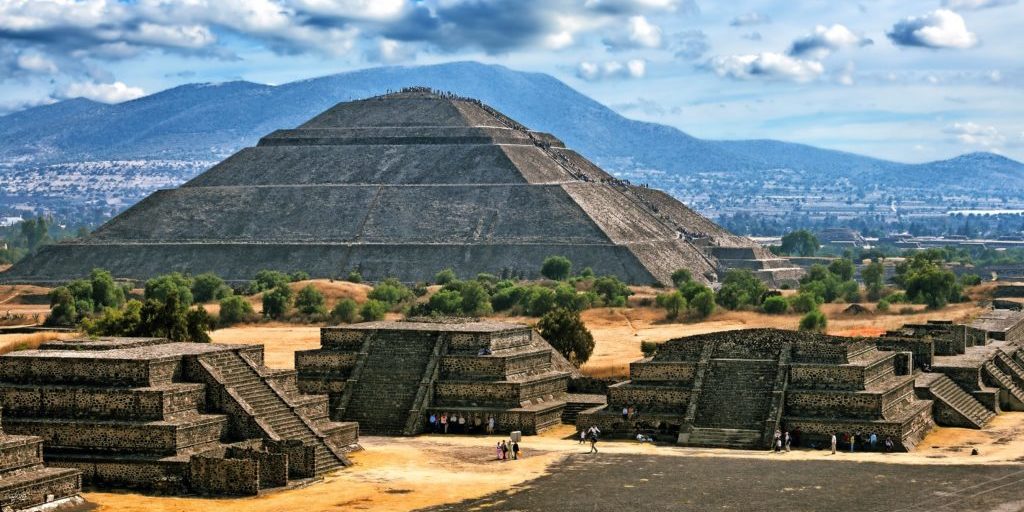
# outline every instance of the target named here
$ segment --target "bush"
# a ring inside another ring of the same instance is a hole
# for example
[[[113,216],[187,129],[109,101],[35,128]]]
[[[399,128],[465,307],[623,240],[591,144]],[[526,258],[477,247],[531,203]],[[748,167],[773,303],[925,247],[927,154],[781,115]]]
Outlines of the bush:
[[[671,292],[656,295],[656,304],[660,307],[666,309],[666,317],[669,319],[677,319],[682,311],[686,310],[688,306],[686,298],[678,290]]]
[[[269,291],[264,293],[262,301],[263,309],[263,316],[274,319],[281,319],[287,314],[292,302],[293,294],[290,288],[286,284],[282,284]]]
[[[327,312],[325,304],[325,299],[322,293],[311,284],[302,288],[298,293],[295,300],[295,305],[299,312],[305,315],[323,315]]]
[[[616,307],[621,307],[626,305],[627,298],[632,294],[627,285],[614,276],[601,276],[595,280],[593,286],[593,291],[600,296],[605,306]]]
[[[825,332],[827,325],[827,319],[821,311],[817,310],[809,311],[804,317],[801,318],[799,325],[799,330],[803,331],[818,332]]]
[[[867,296],[869,300],[878,300],[881,296],[884,285],[884,268],[881,262],[874,261],[865,267],[861,274],[864,281],[867,292]]]
[[[105,308],[100,316],[94,319],[87,318],[82,321],[82,329],[91,336],[136,336],[141,335],[141,312],[143,304],[135,299],[126,303],[123,308],[115,308],[111,307]]]
[[[209,343],[211,339],[208,333],[214,326],[214,321],[204,308],[198,307],[188,311],[185,318],[187,337],[188,340],[195,343]]]
[[[652,357],[656,354],[659,347],[660,343],[652,341],[641,341],[641,350],[645,358],[646,357]]]
[[[855,267],[852,261],[846,258],[838,258],[840,259],[833,260],[828,267],[829,272],[838,277],[840,281],[848,281],[852,279],[855,271]]]
[[[561,256],[550,256],[543,261],[540,272],[545,277],[552,280],[561,281],[567,279],[571,274],[572,263],[568,258]]]
[[[489,293],[483,284],[479,280],[475,281],[468,281],[463,284],[460,291],[462,312],[468,315],[475,316],[482,316],[492,313],[492,308]]]
[[[385,303],[378,300],[370,299],[365,302],[360,310],[360,315],[364,321],[375,321],[383,319],[388,309],[388,305]]]
[[[446,268],[438,272],[435,276],[434,282],[439,285],[445,285],[457,280],[457,276],[454,271],[454,270],[450,268]]]
[[[330,314],[331,319],[336,322],[352,324],[358,320],[358,305],[352,298],[346,298],[337,302]]]
[[[258,293],[263,291],[270,290],[289,283],[290,281],[289,277],[282,272],[271,270],[260,270],[256,275],[250,289],[250,293]]]
[[[678,269],[671,274],[671,279],[674,285],[677,289],[682,287],[686,284],[692,282],[692,275],[688,270],[684,269]]]
[[[413,295],[411,291],[395,278],[389,278],[378,284],[368,295],[368,298],[382,302],[390,307],[407,300],[411,299]]]
[[[887,300],[883,299],[877,303],[876,307],[876,311],[882,313],[887,313],[890,309],[890,304]]]
[[[809,257],[814,255],[820,246],[819,239],[809,231],[804,229],[795,231],[783,236],[781,240],[780,252],[784,255],[792,255]]]
[[[689,307],[695,317],[699,319],[704,319],[708,317],[714,312],[716,305],[714,292],[709,288],[703,286],[703,289],[695,294],[689,301]]]
[[[494,311],[505,311],[519,304],[525,294],[526,291],[523,287],[515,286],[509,287],[499,287],[495,294],[491,298],[491,304]]]
[[[347,281],[354,283],[362,283],[363,279],[362,275],[359,271],[354,269],[349,272],[347,276]]]
[[[244,322],[251,321],[255,315],[251,304],[243,297],[235,295],[231,295],[220,300],[220,306],[219,321],[221,325],[228,326]]]
[[[807,313],[816,309],[821,303],[821,298],[812,293],[802,292],[789,299],[790,306],[796,313]]]
[[[789,305],[786,299],[781,296],[770,296],[762,303],[762,308],[766,314],[776,315],[784,314],[789,310]]]
[[[522,299],[525,304],[527,316],[543,316],[555,308],[556,304],[556,298],[554,290],[539,286],[534,286],[529,288],[526,294]]]
[[[295,282],[309,280],[310,276],[307,272],[303,271],[296,271],[289,274],[289,281],[294,283]]]
[[[191,290],[192,284],[192,280],[179,273],[175,272],[173,273],[159,276],[146,281],[144,291],[144,298],[147,300],[154,300],[160,302],[166,302],[168,297],[173,293],[177,293],[177,299],[183,308],[189,307],[193,302],[193,296]]]
[[[46,320],[46,325],[57,326],[70,326],[75,325],[78,320],[78,311],[75,299],[72,293],[68,287],[57,287],[49,293],[51,310]]]
[[[567,359],[576,366],[580,366],[589,359],[593,351],[595,344],[593,337],[581,320],[579,313],[562,308],[558,308],[549,312],[542,317],[537,326],[541,336]]]
[[[92,270],[90,274],[90,282],[92,293],[92,302],[95,309],[99,309],[107,307],[119,308],[125,303],[125,293],[121,286],[116,284],[111,273],[105,270],[96,268]]]
[[[586,279],[595,278],[595,273],[591,267],[584,267],[579,273],[579,277]]]
[[[975,286],[981,284],[982,280],[980,276],[976,274],[964,274],[960,277],[960,281],[963,286]]]
[[[197,276],[193,279],[191,289],[194,300],[199,303],[204,303],[212,301],[218,301],[232,294],[232,289],[218,276],[212,273],[205,273]]]
[[[747,306],[759,306],[764,295],[769,290],[749,269],[733,269],[728,271],[716,296],[717,303],[725,308],[735,310]]]

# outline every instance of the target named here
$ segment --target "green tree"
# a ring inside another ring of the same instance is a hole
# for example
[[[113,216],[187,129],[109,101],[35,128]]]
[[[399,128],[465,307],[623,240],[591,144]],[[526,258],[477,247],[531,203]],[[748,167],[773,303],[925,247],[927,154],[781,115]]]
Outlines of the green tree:
[[[884,288],[884,267],[882,263],[877,261],[872,261],[862,270],[861,275],[866,288],[868,299],[874,301],[880,298]]]
[[[446,285],[452,282],[457,280],[457,276],[453,269],[449,268],[445,268],[437,273],[435,276],[435,283],[439,285]]]
[[[262,301],[263,309],[263,316],[274,319],[281,319],[286,315],[291,306],[293,294],[290,288],[285,284],[281,284],[273,289],[264,293]]]
[[[20,229],[21,236],[25,241],[26,247],[31,253],[41,246],[51,241],[49,235],[49,224],[45,217],[41,216],[35,219],[27,219],[21,222]]]
[[[186,324],[187,339],[192,342],[197,343],[208,343],[212,340],[207,332],[212,329],[214,325],[213,319],[202,306],[189,310],[185,316]]]
[[[447,315],[458,315],[462,313],[462,296],[458,291],[452,290],[445,290],[443,289],[432,295],[428,301],[428,307],[431,312]]]
[[[818,332],[825,332],[827,325],[827,319],[823,313],[819,310],[816,309],[809,312],[803,317],[801,319],[799,325],[799,330],[803,331]]]
[[[962,289],[954,274],[945,268],[940,252],[923,251],[897,265],[895,279],[906,291],[906,295],[916,302],[928,304],[929,308],[935,309],[943,307],[951,301],[959,301],[962,294]]]
[[[675,319],[679,317],[680,312],[686,309],[688,305],[685,297],[678,290],[670,292],[656,295],[656,304],[660,307],[666,309],[666,315],[668,319]]]
[[[218,275],[211,273],[198,274],[193,280],[191,289],[194,300],[199,303],[204,303],[212,301],[218,301],[232,294],[232,289]]]
[[[554,290],[540,286],[532,286],[522,300],[526,308],[526,313],[530,316],[542,316],[554,309],[556,306],[556,296]]]
[[[570,260],[563,256],[550,256],[543,261],[540,272],[545,277],[549,279],[559,281],[567,279],[571,274],[572,264]]]
[[[358,320],[358,305],[352,298],[346,298],[337,302],[331,312],[331,319],[336,322],[345,323],[349,324],[354,323]]]
[[[797,313],[807,313],[818,308],[821,303],[821,299],[814,293],[802,292],[789,298],[790,307]]]
[[[82,329],[91,336],[142,336],[147,334],[142,331],[142,320],[141,313],[143,306],[142,302],[134,299],[126,302],[122,308],[107,307],[99,317],[94,319],[86,318],[82,320]]]
[[[228,326],[252,320],[255,314],[251,304],[243,297],[235,295],[231,295],[220,300],[220,307],[219,320],[221,325]]]
[[[323,315],[327,313],[325,299],[322,293],[312,284],[308,284],[299,291],[295,299],[295,305],[299,312],[305,315]]]
[[[671,274],[671,279],[674,286],[678,289],[691,282],[692,282],[692,274],[686,269],[678,269]]]
[[[567,359],[576,366],[580,366],[588,360],[593,352],[595,344],[593,337],[581,319],[579,313],[562,308],[558,308],[549,312],[542,317],[538,324],[538,329],[542,337]]]
[[[765,313],[773,315],[785,314],[788,311],[789,305],[786,299],[781,296],[771,296],[764,300],[762,307]]]
[[[179,273],[175,272],[153,278],[146,281],[144,291],[144,297],[147,301],[152,300],[165,303],[172,294],[176,295],[176,300],[183,308],[187,309],[193,302],[193,296],[191,291],[192,281],[187,277]]]
[[[386,313],[388,308],[387,304],[377,300],[371,299],[365,302],[361,308],[360,312],[361,316],[364,321],[375,321],[384,319]]]
[[[354,283],[362,283],[363,279],[361,274],[358,270],[354,269],[349,272],[347,277],[347,281]]]
[[[886,313],[890,310],[891,305],[887,300],[882,299],[877,302],[876,308],[877,312]]]
[[[289,281],[294,283],[295,282],[309,280],[310,276],[307,272],[303,271],[296,271],[289,274]]]
[[[252,285],[250,287],[251,293],[258,293],[266,290],[270,290],[289,283],[290,281],[289,276],[282,272],[267,269],[258,271],[254,278]]]
[[[188,309],[180,298],[180,290],[173,289],[168,291],[162,300],[150,298],[143,304],[140,313],[140,335],[144,336],[161,337],[167,338],[173,341],[188,341],[190,334],[186,317]]]
[[[595,280],[593,286],[593,291],[599,295],[606,306],[617,307],[621,307],[626,305],[627,299],[632,294],[627,285],[616,277],[611,275],[599,277]]]
[[[59,287],[52,290],[49,294],[51,310],[45,323],[48,325],[59,326],[70,326],[75,324],[78,319],[78,315],[75,298],[68,287]]]
[[[714,292],[710,288],[702,287],[703,289],[699,291],[688,300],[688,304],[694,315],[699,319],[704,319],[708,317],[714,312],[716,305]]]
[[[852,279],[855,272],[855,268],[854,264],[850,259],[844,258],[839,258],[832,261],[828,267],[830,272],[838,277],[840,281],[848,281]]]
[[[782,254],[809,257],[814,256],[820,246],[819,241],[815,235],[808,230],[802,229],[787,234],[782,237],[780,250]]]
[[[748,269],[732,269],[727,272],[716,298],[718,304],[728,309],[735,310],[747,306],[759,306],[763,297],[768,291],[767,287]]]
[[[382,302],[388,305],[389,307],[410,299],[414,296],[410,290],[395,278],[388,278],[374,287],[368,295],[368,298]]]
[[[96,309],[107,307],[119,308],[125,301],[124,289],[115,282],[110,272],[102,269],[93,269],[90,274],[90,283],[92,291],[92,301]]]
[[[465,282],[461,288],[460,292],[461,298],[461,307],[463,312],[468,315],[475,316],[482,316],[492,313],[492,306],[490,300],[490,296],[484,285],[478,280]]]

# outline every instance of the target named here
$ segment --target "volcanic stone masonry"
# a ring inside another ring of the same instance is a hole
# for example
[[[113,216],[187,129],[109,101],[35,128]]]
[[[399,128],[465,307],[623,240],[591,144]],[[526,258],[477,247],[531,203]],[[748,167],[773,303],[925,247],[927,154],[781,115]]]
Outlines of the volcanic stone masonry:
[[[880,439],[891,438],[898,449],[911,450],[935,423],[980,429],[1001,409],[1024,410],[1024,353],[1012,342],[988,339],[986,335],[944,321],[906,327],[886,338],[846,338],[771,329],[740,330],[675,339],[662,344],[655,355],[630,365],[630,380],[609,387],[608,404],[580,412],[576,426],[582,430],[594,425],[613,435],[633,435],[638,431],[650,431],[675,438],[682,445],[743,448],[767,448],[778,428],[799,432],[805,444],[826,445],[833,433],[877,433]],[[633,418],[623,418],[621,411],[625,407],[639,411]]]
[[[34,436],[8,435],[4,433],[2,421],[2,408],[0,408],[0,508],[3,512],[22,510],[44,505],[54,506],[77,505],[83,501],[78,495],[81,488],[81,473],[74,469],[44,467],[42,455],[42,439]]]
[[[416,88],[398,93],[339,104],[294,129],[275,131],[178,188],[158,191],[81,239],[48,246],[0,275],[2,282],[58,282],[84,276],[95,267],[115,269],[118,277],[141,279],[172,271],[191,273],[214,272],[227,280],[248,280],[260,270],[304,271],[315,277],[337,277],[357,268],[371,282],[394,276],[405,282],[429,280],[438,270],[451,266],[461,278],[488,272],[536,277],[546,256],[561,255],[600,274],[612,274],[632,284],[670,283],[671,272],[684,267],[698,280],[709,284],[730,268],[749,268],[772,286],[795,282],[803,271],[749,239],[733,235],[663,192],[619,181],[548,134],[532,131],[478,101]]]
[[[0,357],[0,402],[4,409],[7,432],[40,436],[44,461],[52,468],[72,468],[69,473],[91,485],[136,488],[159,492],[246,495],[311,479],[348,464],[346,452],[358,449],[358,424],[329,422],[326,397],[298,394],[294,371],[269,369],[263,366],[263,345],[223,345],[173,342],[158,338],[105,338],[47,342],[37,350],[18,351]]]
[[[390,435],[412,435],[422,432],[430,414],[460,414],[470,419],[495,417],[497,431],[536,433],[560,423],[565,402],[568,379],[578,372],[529,326],[496,322],[458,322],[382,321],[321,329],[321,349],[296,352],[295,359],[299,389],[306,393],[327,393],[330,397],[330,416],[337,421],[358,421],[363,432]]]

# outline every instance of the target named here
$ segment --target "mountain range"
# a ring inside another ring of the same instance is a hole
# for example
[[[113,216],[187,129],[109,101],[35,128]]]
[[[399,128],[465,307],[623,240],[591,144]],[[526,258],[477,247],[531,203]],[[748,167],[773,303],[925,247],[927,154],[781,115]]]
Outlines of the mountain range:
[[[974,153],[947,160],[921,164],[904,164],[850,153],[773,140],[714,141],[693,137],[673,127],[628,119],[546,74],[515,71],[504,67],[470,62],[459,62],[429,66],[372,68],[272,86],[242,81],[184,85],[120,104],[108,105],[80,98],[28,109],[0,117],[0,161],[39,164],[100,160],[219,160],[276,129],[292,127],[338,102],[368,97],[407,86],[420,85],[477,98],[536,130],[549,132],[612,172],[651,168],[671,176],[689,176],[699,173],[728,173],[730,179],[762,179],[767,171],[788,170],[814,182],[827,183],[845,179],[872,186],[918,186],[933,190],[942,186],[982,190],[1024,189],[1024,164],[990,153]]]

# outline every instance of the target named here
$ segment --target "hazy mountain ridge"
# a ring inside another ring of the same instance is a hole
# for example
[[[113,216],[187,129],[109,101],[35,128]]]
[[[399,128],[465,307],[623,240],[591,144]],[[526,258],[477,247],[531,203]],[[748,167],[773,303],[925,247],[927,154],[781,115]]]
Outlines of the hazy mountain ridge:
[[[670,173],[759,171],[781,169],[833,174],[885,173],[904,170],[913,176],[922,171],[951,172],[964,165],[1014,180],[1015,186],[1024,182],[1024,165],[995,155],[982,160],[974,154],[927,164],[909,165],[804,145],[770,140],[716,141],[697,139],[671,127],[627,119],[545,74],[512,71],[503,67],[469,63],[455,63],[434,66],[377,68],[270,86],[246,82],[184,85],[121,104],[107,105],[80,99],[34,108],[0,117],[0,159],[27,158],[38,161],[61,162],[94,159],[208,159],[225,156],[241,147],[254,144],[259,137],[277,128],[292,127],[338,102],[371,96],[392,89],[419,84],[476,97],[535,129],[551,132],[587,156],[601,162],[657,169]]]

